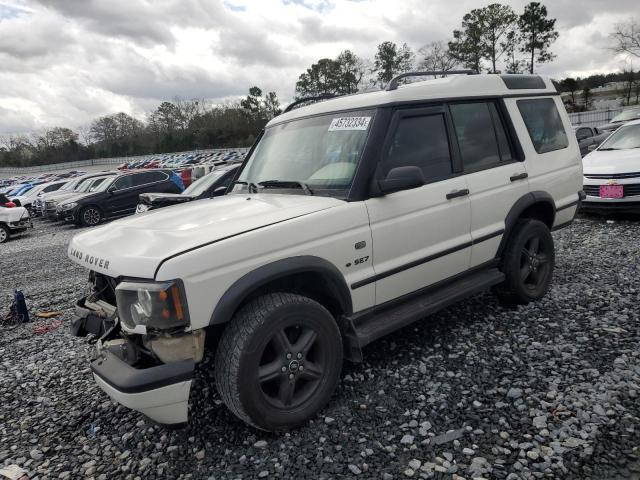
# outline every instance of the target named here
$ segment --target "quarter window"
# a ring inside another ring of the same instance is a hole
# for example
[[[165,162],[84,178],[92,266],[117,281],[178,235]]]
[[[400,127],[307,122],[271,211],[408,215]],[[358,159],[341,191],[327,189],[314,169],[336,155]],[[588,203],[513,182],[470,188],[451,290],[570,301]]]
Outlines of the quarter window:
[[[381,165],[384,176],[393,168],[405,166],[416,166],[422,169],[426,180],[432,180],[445,177],[452,173],[452,168],[450,152],[445,122],[443,114],[431,114],[433,115],[409,116],[402,117],[395,132],[386,160]]]
[[[493,102],[475,102],[473,103],[463,103],[450,105],[451,114],[465,171],[473,171],[495,166],[505,161],[511,161],[513,157],[508,139],[497,109]]]
[[[568,146],[568,139],[560,116],[553,99],[549,98],[533,99],[518,100],[517,104],[526,126],[534,147],[537,153],[545,153],[569,147]]]

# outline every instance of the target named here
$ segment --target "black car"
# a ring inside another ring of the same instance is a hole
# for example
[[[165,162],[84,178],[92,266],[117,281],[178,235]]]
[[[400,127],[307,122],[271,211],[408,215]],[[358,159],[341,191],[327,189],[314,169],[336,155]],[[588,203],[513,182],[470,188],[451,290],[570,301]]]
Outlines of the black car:
[[[92,226],[99,224],[101,220],[129,215],[135,212],[139,194],[152,192],[165,193],[179,193],[183,191],[184,186],[180,177],[170,170],[159,170],[133,171],[121,174],[111,179],[105,180],[96,191],[77,197],[73,197],[59,205],[61,215],[64,219],[72,221],[77,225]]]
[[[188,187],[181,194],[159,193],[145,193],[140,195],[136,213],[141,213],[150,210],[164,207],[176,204],[223,195],[231,182],[240,164],[239,162],[234,164],[221,166],[213,171],[197,180]]]
[[[599,145],[609,136],[611,132],[603,132],[595,127],[578,126],[573,128],[579,144],[581,155],[583,157]]]

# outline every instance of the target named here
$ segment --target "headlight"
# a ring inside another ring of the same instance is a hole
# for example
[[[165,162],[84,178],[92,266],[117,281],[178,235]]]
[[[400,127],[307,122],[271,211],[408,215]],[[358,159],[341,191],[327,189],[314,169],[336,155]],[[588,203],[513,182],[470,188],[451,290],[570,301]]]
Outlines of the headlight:
[[[71,203],[68,203],[60,205],[60,207],[63,211],[67,211],[76,207],[78,203],[74,202],[69,202]]]
[[[125,282],[120,283],[116,288],[116,300],[119,317],[125,329],[134,330],[139,326],[154,329],[166,329],[187,326],[189,322],[187,307],[181,283],[177,281],[172,281],[155,283],[151,282]]]

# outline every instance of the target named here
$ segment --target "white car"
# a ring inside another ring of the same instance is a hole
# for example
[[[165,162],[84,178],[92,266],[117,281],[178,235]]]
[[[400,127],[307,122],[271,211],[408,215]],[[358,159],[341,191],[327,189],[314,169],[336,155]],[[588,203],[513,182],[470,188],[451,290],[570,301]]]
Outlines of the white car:
[[[627,123],[614,132],[596,149],[583,158],[585,200],[582,204],[582,210],[602,213],[615,211],[620,212],[640,212],[640,119]]]
[[[23,207],[15,207],[9,208],[0,206],[0,243],[6,242],[12,235],[23,232],[33,227],[28,210]]]
[[[30,190],[24,195],[10,198],[16,205],[24,207],[31,210],[36,200],[42,195],[46,193],[57,191],[69,181],[67,180],[60,180],[37,185]]]
[[[237,173],[231,191],[225,196],[148,212],[76,235],[68,247],[68,258],[89,269],[94,292],[78,302],[72,330],[78,335],[94,334],[99,337],[97,355],[90,365],[96,382],[113,399],[166,425],[188,421],[188,401],[195,367],[208,347],[215,352],[214,373],[219,394],[233,414],[257,428],[275,431],[302,425],[329,401],[339,379],[344,357],[359,362],[363,347],[386,334],[478,292],[493,287],[504,302],[520,304],[538,300],[546,294],[552,280],[555,253],[551,231],[571,224],[582,195],[581,153],[559,94],[549,79],[531,75],[461,75],[398,86],[398,77],[383,91],[346,96],[287,111],[270,121]]]

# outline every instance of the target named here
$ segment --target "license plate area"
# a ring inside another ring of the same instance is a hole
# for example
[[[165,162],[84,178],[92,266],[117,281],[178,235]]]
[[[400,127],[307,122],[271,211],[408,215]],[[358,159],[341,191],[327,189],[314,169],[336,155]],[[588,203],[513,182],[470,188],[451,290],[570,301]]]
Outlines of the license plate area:
[[[599,187],[599,194],[601,198],[610,198],[619,199],[624,197],[624,190],[623,185],[603,185]]]

